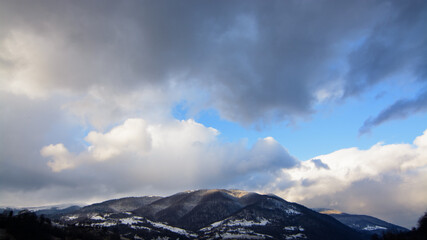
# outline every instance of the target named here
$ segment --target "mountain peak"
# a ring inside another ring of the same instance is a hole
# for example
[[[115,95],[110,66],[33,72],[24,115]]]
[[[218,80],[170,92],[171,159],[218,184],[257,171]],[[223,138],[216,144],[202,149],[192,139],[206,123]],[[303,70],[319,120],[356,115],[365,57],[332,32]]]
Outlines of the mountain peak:
[[[340,211],[335,209],[326,209],[319,212],[323,214],[329,214],[327,215],[334,214],[342,214],[344,213]]]
[[[248,194],[252,193],[254,192],[250,192],[236,189],[229,189],[231,190],[223,189],[200,189],[198,190],[189,190],[182,192],[187,194],[192,193],[196,193],[201,195],[205,195],[219,192],[227,194],[233,196],[237,198],[240,198]]]
[[[327,215],[318,213],[298,204],[289,202],[275,195],[261,194],[234,189],[230,190],[224,189],[201,189],[192,191],[186,191],[165,197],[151,198],[145,197],[116,199],[88,206],[76,212],[62,217],[63,224],[85,224],[91,227],[106,227],[119,226],[124,235],[131,239],[139,239],[142,235],[150,238],[165,237],[185,239],[312,239],[352,239],[357,240],[364,239],[363,235]]]
[[[325,208],[317,208],[312,210],[314,210],[322,214],[325,214],[331,216],[342,223],[360,232],[375,234],[381,234],[386,231],[389,232],[404,232],[409,230],[407,229],[387,222],[377,218],[365,215],[361,215],[345,213],[338,210]]]

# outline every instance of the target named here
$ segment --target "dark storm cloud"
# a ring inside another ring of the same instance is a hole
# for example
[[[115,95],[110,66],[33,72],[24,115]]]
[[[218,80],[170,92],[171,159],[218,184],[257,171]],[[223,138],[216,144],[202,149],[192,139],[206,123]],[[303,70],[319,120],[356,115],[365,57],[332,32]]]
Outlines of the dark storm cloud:
[[[402,99],[397,101],[393,104],[379,113],[376,117],[367,119],[359,130],[359,133],[362,134],[369,132],[372,128],[381,124],[388,121],[396,119],[403,119],[413,114],[423,112],[427,112],[427,90],[426,90],[420,94],[414,99]]]
[[[359,93],[372,85],[393,77],[397,74],[407,71],[413,75],[414,79],[425,81],[427,80],[426,70],[427,58],[427,32],[425,29],[425,22],[427,22],[427,2],[423,1],[391,1],[387,7],[388,14],[386,18],[381,21],[370,30],[370,34],[363,40],[361,45],[350,54],[349,59],[350,69],[347,75],[346,94],[350,95]]]
[[[84,91],[98,85],[120,91],[138,88],[154,87],[165,89],[173,85],[199,88],[209,96],[208,106],[217,108],[223,117],[247,125],[255,123],[264,124],[273,121],[291,120],[309,115],[313,110],[317,92],[334,83],[344,72],[335,66],[347,60],[348,44],[361,41],[369,33],[367,39],[350,55],[349,72],[345,83],[347,95],[357,94],[365,88],[391,74],[408,69],[421,74],[425,63],[425,37],[420,30],[425,14],[425,2],[339,1],[273,1],[269,2],[257,1],[180,1],[176,2],[156,1],[110,1],[73,2],[50,1],[4,1],[1,13],[1,38],[7,38],[15,31],[28,31],[48,41],[57,41],[62,44],[51,44],[55,52],[63,52],[47,60],[52,64],[47,77],[38,80],[37,85],[45,89],[64,89],[76,91]],[[191,100],[192,96],[185,96]]]

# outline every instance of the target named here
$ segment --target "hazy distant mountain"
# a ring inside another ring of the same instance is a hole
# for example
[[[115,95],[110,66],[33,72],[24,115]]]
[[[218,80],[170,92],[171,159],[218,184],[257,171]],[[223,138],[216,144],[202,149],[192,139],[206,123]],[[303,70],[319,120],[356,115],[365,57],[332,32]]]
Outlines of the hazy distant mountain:
[[[337,210],[322,208],[314,209],[320,213],[329,215],[346,225],[361,232],[365,232],[371,234],[381,234],[384,232],[404,232],[409,230],[400,226],[395,225],[379,219],[371,216],[350,214],[341,212]]]
[[[81,206],[69,204],[65,204],[61,205],[57,205],[47,206],[37,207],[15,208],[6,207],[0,208],[0,212],[2,213],[6,211],[7,212],[12,211],[14,216],[16,215],[20,212],[26,210],[33,212],[38,215],[44,215],[50,218],[55,218],[63,216],[65,214],[76,212],[77,210],[81,209]]]
[[[361,233],[345,225],[328,215],[322,214],[295,203],[288,202],[274,195],[264,195],[236,190],[197,190],[178,193],[168,197],[146,197],[117,199],[87,206],[69,214],[63,214],[58,223],[66,225],[74,225],[99,228],[100,227],[113,228],[123,236],[129,239],[151,239],[159,237],[168,237],[172,239],[304,239],[369,239],[367,235]]]

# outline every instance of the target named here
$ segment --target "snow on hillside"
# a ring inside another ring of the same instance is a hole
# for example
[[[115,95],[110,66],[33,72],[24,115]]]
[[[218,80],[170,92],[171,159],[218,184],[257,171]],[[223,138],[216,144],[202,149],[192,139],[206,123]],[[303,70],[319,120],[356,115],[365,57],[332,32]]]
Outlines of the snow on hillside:
[[[365,227],[362,229],[367,231],[382,230],[387,230],[387,228],[385,227],[374,225],[376,226],[372,225],[369,225]]]

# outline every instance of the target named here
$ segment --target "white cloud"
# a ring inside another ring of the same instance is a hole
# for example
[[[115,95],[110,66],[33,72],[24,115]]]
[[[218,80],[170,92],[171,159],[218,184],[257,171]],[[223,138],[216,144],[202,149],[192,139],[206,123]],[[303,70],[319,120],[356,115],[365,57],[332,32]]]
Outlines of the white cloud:
[[[50,145],[42,148],[40,152],[42,156],[46,157],[50,157],[53,159],[46,164],[55,172],[59,172],[66,169],[71,169],[75,167],[77,162],[75,161],[75,157],[67,150],[63,144],[58,144],[54,145]]]
[[[396,220],[396,216],[400,214],[407,215],[410,211],[412,216],[401,217],[399,223],[407,226],[416,221],[416,217],[422,213],[427,205],[427,183],[425,175],[427,168],[427,129],[423,135],[416,138],[412,144],[385,144],[379,143],[366,150],[355,148],[342,149],[329,154],[318,156],[312,159],[319,160],[329,168],[319,168],[314,161],[303,161],[299,167],[291,169],[283,169],[282,178],[278,178],[271,186],[278,184],[282,181],[292,181],[293,185],[286,189],[278,190],[281,196],[291,201],[295,201],[315,207],[330,207],[355,213],[362,213]]]
[[[69,168],[76,172],[85,172],[96,171],[100,178],[114,176],[122,178],[126,176],[122,183],[113,183],[110,188],[128,184],[130,188],[138,188],[142,185],[168,189],[185,188],[185,189],[212,186],[230,185],[243,182],[248,188],[252,184],[261,184],[255,179],[262,180],[264,185],[279,169],[294,166],[297,162],[278,142],[271,137],[259,139],[250,150],[242,143],[224,143],[218,140],[218,131],[189,119],[180,121],[176,120],[162,123],[151,124],[140,118],[128,119],[122,124],[104,133],[95,131],[90,132],[85,139],[89,145],[86,150],[72,155],[62,144],[51,145],[43,148],[41,152],[43,156],[53,158],[48,164],[52,171],[59,172]],[[250,178],[254,180],[249,184],[244,183]],[[145,184],[131,187],[136,182]]]
[[[117,126],[107,133],[103,134],[95,131],[90,132],[85,139],[91,145],[88,150],[89,152],[95,160],[103,161],[119,155],[123,152],[129,151],[141,155],[150,150],[151,146],[151,137],[147,130],[147,126],[144,120],[140,119],[127,119],[122,126]]]
[[[247,169],[259,169],[276,171],[278,166],[286,167],[291,167],[297,164],[297,160],[292,157],[283,146],[279,143],[272,137],[267,137],[263,139],[259,139],[254,145],[250,151],[246,163],[242,168]]]

